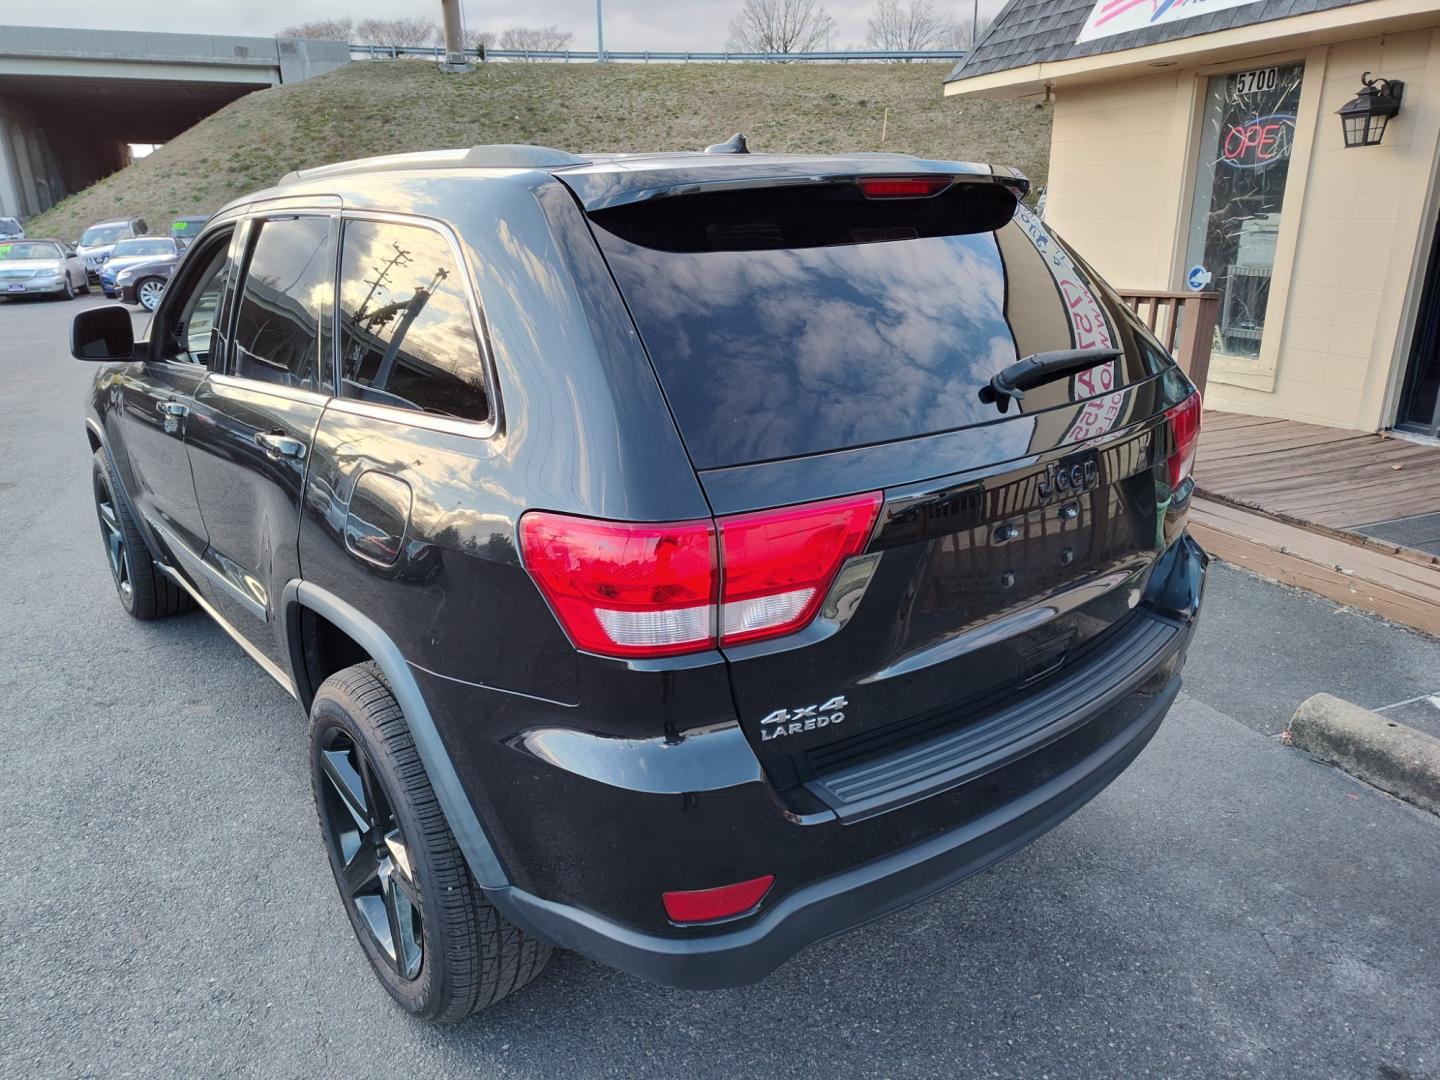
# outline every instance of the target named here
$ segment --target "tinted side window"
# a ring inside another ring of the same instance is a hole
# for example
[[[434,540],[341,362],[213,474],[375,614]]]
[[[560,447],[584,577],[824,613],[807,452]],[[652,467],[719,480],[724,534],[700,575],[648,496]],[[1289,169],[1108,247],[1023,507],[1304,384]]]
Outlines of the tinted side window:
[[[267,220],[257,223],[243,284],[240,291],[235,325],[233,371],[238,376],[316,391],[321,381],[321,328],[333,289],[330,220],[324,217]]]
[[[366,221],[346,222],[343,242],[340,299],[341,312],[342,396],[472,421],[485,421],[490,415],[482,354],[466,297],[463,267],[457,264],[446,238],[425,227]]]
[[[185,290],[187,294],[179,309],[170,309],[169,321],[160,333],[161,355],[169,361],[208,365],[211,355],[224,348],[220,320],[226,285],[232,270],[227,254],[230,237],[228,232],[201,254],[205,269],[168,288]]]

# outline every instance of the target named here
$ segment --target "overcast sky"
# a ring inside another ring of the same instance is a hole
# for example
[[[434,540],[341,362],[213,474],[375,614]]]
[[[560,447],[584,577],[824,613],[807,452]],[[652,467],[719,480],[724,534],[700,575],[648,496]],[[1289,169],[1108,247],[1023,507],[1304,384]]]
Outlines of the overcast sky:
[[[255,35],[272,34],[288,24],[347,14],[357,18],[423,14],[440,20],[440,0],[183,0],[168,4],[59,5],[53,0],[4,0],[0,5],[0,24]],[[606,48],[625,50],[723,49],[728,22],[740,5],[740,0],[604,0]],[[463,0],[467,24],[472,28],[500,31],[509,26],[557,24],[573,32],[576,49],[595,48],[595,0]],[[822,0],[824,7],[838,22],[836,47],[864,45],[867,18],[876,0]],[[973,0],[935,0],[936,8],[950,13],[955,20],[970,20]],[[1003,0],[978,0],[982,21],[1003,7]]]

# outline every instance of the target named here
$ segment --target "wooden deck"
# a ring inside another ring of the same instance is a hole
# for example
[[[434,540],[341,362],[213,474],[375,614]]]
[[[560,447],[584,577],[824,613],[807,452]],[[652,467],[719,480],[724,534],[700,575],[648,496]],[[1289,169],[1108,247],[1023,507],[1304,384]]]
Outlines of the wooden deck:
[[[1206,411],[1195,469],[1196,485],[1204,495],[1283,519],[1340,530],[1392,519],[1440,511],[1440,448],[1374,434],[1310,425],[1287,420]]]
[[[1197,493],[1191,516],[1192,531],[1212,553],[1267,576],[1435,635],[1440,635],[1440,558],[1350,531],[1372,523],[1440,511],[1440,449],[1393,438],[1274,419],[1206,411],[1195,470]]]

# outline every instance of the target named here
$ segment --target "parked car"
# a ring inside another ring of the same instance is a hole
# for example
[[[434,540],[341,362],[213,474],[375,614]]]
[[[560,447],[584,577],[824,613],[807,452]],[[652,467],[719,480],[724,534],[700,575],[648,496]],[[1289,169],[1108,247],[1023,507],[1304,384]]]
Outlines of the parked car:
[[[95,223],[85,230],[76,246],[90,277],[98,282],[100,269],[109,257],[114,245],[121,240],[148,234],[148,226],[142,218],[122,218]]]
[[[176,218],[171,222],[169,236],[180,244],[182,248],[190,242],[203,228],[205,224],[209,220],[209,216],[190,216]]]
[[[105,296],[112,298],[120,297],[128,303],[138,304],[153,312],[174,267],[180,256],[182,247],[178,241],[167,237],[142,237],[118,241],[100,271],[99,281]]]
[[[18,241],[0,241],[0,296],[29,295],[37,294],[73,298],[77,292],[89,292],[89,286],[83,264],[73,249],[63,242],[49,239],[27,239]]]
[[[8,240],[21,239],[25,238],[25,232],[18,219],[11,217],[0,217],[0,241]]]
[[[187,252],[140,343],[124,307],[94,307],[75,317],[72,353],[101,363],[85,420],[102,538],[122,606],[140,620],[201,606],[308,712],[312,778],[322,836],[349,922],[386,991],[417,1016],[454,1021],[526,984],[556,945],[667,985],[716,988],[758,980],[801,948],[953,885],[1051,828],[1105,787],[1144,748],[1176,696],[1208,561],[1186,531],[1200,397],[1155,338],[1080,258],[1018,204],[1027,181],[1006,169],[888,155],[821,157],[720,153],[579,157],[538,147],[482,147],[360,161],[303,172],[220,210]]]

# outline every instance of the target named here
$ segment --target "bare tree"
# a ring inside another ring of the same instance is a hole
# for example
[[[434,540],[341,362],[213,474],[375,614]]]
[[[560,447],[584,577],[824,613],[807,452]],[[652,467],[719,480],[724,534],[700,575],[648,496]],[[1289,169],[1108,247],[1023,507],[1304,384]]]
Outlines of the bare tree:
[[[563,51],[569,48],[573,35],[570,31],[562,31],[556,24],[542,27],[512,27],[505,30],[501,36],[499,46],[502,50],[530,51]]]
[[[488,51],[496,47],[496,36],[492,31],[478,30],[467,30],[464,35],[466,49]]]
[[[835,21],[816,0],[744,0],[739,12],[730,23],[727,49],[738,52],[794,53],[826,48],[833,39],[836,26]]]
[[[905,51],[964,47],[953,43],[959,35],[968,38],[969,27],[962,27],[938,13],[931,0],[880,0],[868,22],[867,46],[875,49]]]
[[[342,18],[333,18],[314,20],[288,26],[282,29],[276,36],[280,37],[350,42],[353,38],[354,26],[352,18],[347,16]]]
[[[358,23],[356,30],[359,42],[387,47],[415,47],[433,45],[439,39],[439,29],[432,20],[420,16],[409,18],[383,19],[364,19]]]

